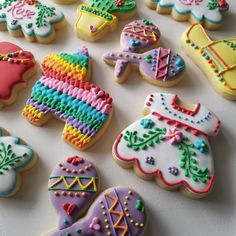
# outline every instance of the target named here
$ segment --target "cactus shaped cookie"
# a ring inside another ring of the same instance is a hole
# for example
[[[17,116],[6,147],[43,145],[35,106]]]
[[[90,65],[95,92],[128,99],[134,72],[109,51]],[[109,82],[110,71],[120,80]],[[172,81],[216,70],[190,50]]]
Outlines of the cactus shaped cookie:
[[[223,19],[222,15],[223,15],[229,10],[229,6],[226,0],[145,0],[148,7],[152,9],[156,9],[157,12],[161,14],[171,14],[174,19],[178,21],[185,21],[189,20],[191,24],[200,23],[206,28],[213,30],[218,29],[222,25]]]
[[[104,191],[99,196],[94,202],[89,209],[87,214],[82,218],[72,225],[66,228],[61,230],[57,230],[51,233],[45,234],[48,236],[66,235],[75,236],[79,235],[88,236],[102,236],[107,235],[126,236],[130,235],[135,236],[140,236],[144,235],[145,230],[147,222],[146,217],[146,212],[144,203],[138,193],[131,189],[124,187],[114,187]]]
[[[134,171],[141,177],[148,180],[153,178],[162,187],[169,190],[178,189],[189,197],[198,198],[204,197],[211,191],[214,181],[215,175],[214,171],[213,156],[208,139],[208,137],[216,135],[220,126],[220,122],[216,116],[210,111],[199,103],[195,104],[186,104],[181,101],[177,95],[160,93],[150,94],[145,101],[144,112],[145,117],[142,118],[133,123],[119,134],[113,146],[113,154],[117,163],[126,168],[134,168]]]
[[[62,28],[65,24],[64,14],[51,6],[43,5],[40,1],[36,0],[0,0],[0,30],[8,30],[11,35],[15,37],[23,36],[29,41],[36,41],[42,43],[50,43],[55,37],[55,30]]]
[[[86,82],[89,77],[91,68],[89,56],[87,48],[82,47],[77,53],[71,54],[64,53],[58,54],[53,54],[46,57],[42,63],[42,66],[44,75],[36,83],[32,90],[32,94],[25,107],[23,110],[23,115],[34,125],[40,126],[47,122],[50,118],[55,117],[66,123],[63,132],[63,139],[70,144],[79,149],[83,150],[87,148],[97,141],[98,139],[108,127],[112,116],[112,98],[104,91],[92,83]]]
[[[67,158],[66,160],[60,162],[53,170],[49,179],[49,185],[48,189],[50,194],[50,198],[53,204],[59,215],[59,219],[58,230],[66,228],[70,226],[78,220],[78,218],[84,214],[87,209],[94,199],[96,195],[99,190],[99,178],[96,170],[92,163],[88,161],[83,158],[76,156]]]
[[[118,22],[118,19],[122,19],[131,17],[135,13],[136,7],[136,0],[92,0],[86,2],[89,4],[83,4],[79,6],[77,11],[79,15],[75,27],[75,29],[77,36],[84,40],[89,41],[96,41],[102,38],[109,32],[114,31]]]
[[[31,168],[35,164],[37,159],[36,155],[31,148],[24,143],[19,137],[11,136],[4,130],[0,128],[0,197],[9,197],[15,194],[19,189],[21,185],[21,173]]]
[[[204,29],[200,24],[189,27],[183,35],[182,40],[183,47],[186,51],[186,52],[207,76],[216,91],[224,97],[231,100],[236,100],[236,79],[235,81],[236,73],[236,38],[218,40],[214,41],[209,38]]]
[[[6,105],[12,104],[16,99],[18,91],[22,88],[26,87],[27,81],[29,79],[36,73],[34,57],[30,52],[22,50],[19,46],[6,42],[0,42],[0,85],[1,83],[0,90],[0,109]]]

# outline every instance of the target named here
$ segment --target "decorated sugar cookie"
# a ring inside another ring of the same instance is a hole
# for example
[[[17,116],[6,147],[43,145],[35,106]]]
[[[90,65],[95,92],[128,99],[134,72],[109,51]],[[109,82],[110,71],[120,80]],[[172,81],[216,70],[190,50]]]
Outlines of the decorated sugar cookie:
[[[50,43],[55,37],[55,31],[61,28],[65,25],[65,21],[63,13],[59,11],[52,6],[43,5],[40,1],[36,0],[0,0],[0,30],[4,31],[8,30],[11,35],[15,37],[23,36],[29,41],[36,41],[42,43]]]
[[[118,83],[123,83],[127,78],[132,68],[138,69],[144,79],[155,85],[163,87],[169,87],[174,85],[180,81],[183,77],[183,73],[185,69],[185,64],[182,58],[176,53],[170,49],[157,48],[161,34],[157,26],[156,26],[149,20],[144,19],[134,21],[126,25],[122,31],[120,40],[122,51],[118,52],[107,53],[102,57],[107,64],[115,66],[115,70],[114,72],[115,78]]]
[[[145,0],[147,6],[153,9],[156,9],[158,13],[163,14],[171,14],[174,19],[178,21],[185,21],[189,20],[191,24],[200,23],[205,27],[212,30],[219,28],[222,24],[223,19],[222,15],[226,13],[229,10],[229,6],[226,0]]]
[[[44,75],[37,81],[32,90],[31,96],[23,110],[23,115],[34,125],[40,126],[47,122],[51,118],[55,117],[66,123],[63,132],[63,139],[70,144],[81,150],[85,150],[95,142],[96,142],[107,128],[110,122],[112,115],[112,98],[104,91],[92,83],[86,82],[89,77],[91,68],[89,56],[87,48],[82,47],[77,53],[71,54],[63,53],[59,54],[53,54],[46,57],[42,63],[42,67]]]
[[[79,5],[77,12],[78,12],[78,18],[75,25],[75,29],[77,36],[84,40],[89,41],[96,41],[104,37],[108,32],[112,32],[116,27],[118,22],[118,18],[121,19],[132,17],[134,15],[136,8],[136,1],[134,0],[90,0],[85,4]]]
[[[121,46],[123,51],[137,52],[141,52],[146,51],[149,49],[154,48],[158,46],[161,35],[159,28],[150,21],[146,19],[142,19],[144,20],[136,20],[126,25],[122,31],[120,41]]]
[[[37,159],[36,155],[30,147],[25,144],[19,137],[11,136],[4,130],[0,128],[0,197],[9,197],[15,194],[19,189],[21,185],[21,173],[31,168],[35,164]]]
[[[58,213],[60,217],[58,227],[59,230],[66,228],[70,226],[77,221],[77,220],[87,209],[94,199],[96,195],[99,190],[99,178],[97,172],[92,163],[88,161],[83,158],[76,156],[67,158],[66,160],[60,162],[53,170],[49,179],[48,188],[50,195],[51,200]]]
[[[0,42],[0,85],[1,83],[0,90],[0,110],[3,106],[12,104],[16,100],[17,94],[19,90],[27,85],[27,80],[31,78],[36,72],[34,57],[30,52],[22,50],[19,46],[6,42]]]
[[[183,46],[186,52],[201,69],[207,76],[212,85],[213,85],[214,89],[227,99],[236,100],[236,83],[235,79],[236,75],[236,38],[214,41],[210,39],[200,24],[191,26],[183,35],[182,42]]]
[[[200,198],[205,196],[211,191],[215,177],[212,152],[208,141],[208,137],[216,135],[220,126],[220,122],[216,116],[209,110],[199,103],[195,104],[186,104],[181,101],[177,95],[162,93],[151,94],[147,97],[144,108],[144,117],[138,120],[124,130],[117,138],[113,146],[113,153],[117,163],[126,168],[134,168],[135,172],[141,177],[145,179],[155,179],[160,186],[169,190],[178,189],[186,195],[195,198]]]
[[[140,53],[124,52],[126,51],[108,53],[104,55],[103,59],[107,64],[115,66],[115,70],[114,72],[115,78],[118,83],[122,83],[126,80],[129,75],[132,66],[136,66],[143,78],[150,83],[162,87],[169,87],[173,86],[179,82],[183,79],[183,73],[185,69],[185,63],[181,57],[171,49],[165,49],[160,47],[141,54]]]
[[[96,200],[91,206],[86,216],[85,216],[72,225],[66,228],[61,230],[57,230],[45,235],[50,236],[66,235],[75,236],[80,235],[87,236],[102,236],[109,235],[124,236],[128,235],[137,236],[143,236],[146,226],[146,211],[144,203],[140,196],[133,190],[128,188],[122,187],[114,187],[104,191]],[[78,198],[81,200],[84,198]]]

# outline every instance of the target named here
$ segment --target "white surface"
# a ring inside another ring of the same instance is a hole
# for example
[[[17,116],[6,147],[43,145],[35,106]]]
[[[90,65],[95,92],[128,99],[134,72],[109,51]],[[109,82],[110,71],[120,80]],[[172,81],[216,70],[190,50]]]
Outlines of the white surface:
[[[58,33],[56,43],[49,45],[44,45],[28,43],[23,39],[12,38],[6,33],[0,31],[0,40],[12,42],[32,51],[39,63],[50,52],[75,52],[80,45],[86,45],[89,49],[93,62],[94,74],[91,81],[110,93],[114,99],[115,111],[112,123],[107,133],[88,151],[81,153],[71,147],[62,141],[60,137],[63,129],[63,124],[55,120],[48,122],[45,126],[40,128],[32,125],[21,116],[21,111],[27,99],[30,95],[32,86],[39,77],[41,72],[31,81],[27,89],[18,97],[18,101],[0,112],[0,126],[4,127],[13,134],[22,137],[40,155],[40,160],[35,168],[25,173],[22,188],[13,198],[5,199],[0,199],[0,236],[38,236],[56,226],[58,218],[49,200],[47,188],[48,177],[53,167],[61,160],[72,155],[80,155],[94,162],[100,171],[102,183],[102,189],[117,185],[127,185],[138,191],[145,200],[150,220],[145,236],[232,236],[236,235],[236,226],[235,222],[236,216],[236,158],[235,154],[236,128],[235,122],[236,112],[236,102],[228,101],[222,98],[212,89],[203,73],[188,59],[180,48],[180,36],[189,24],[175,22],[171,17],[159,15],[145,6],[142,0],[138,0],[138,9],[140,17],[147,17],[159,26],[162,33],[162,44],[166,47],[173,48],[186,59],[187,67],[186,78],[177,87],[170,89],[161,89],[145,82],[136,72],[132,74],[125,84],[119,86],[113,79],[114,68],[107,65],[102,61],[101,55],[109,50],[118,50],[120,31],[127,22],[119,22],[119,26],[116,32],[109,35],[98,43],[83,42],[74,35],[73,26],[76,19],[76,4],[68,6],[58,6],[65,14],[69,22],[68,27]],[[120,167],[112,160],[111,147],[118,133],[131,123],[141,117],[144,100],[150,92],[166,91],[176,93],[188,103],[195,103],[199,101],[217,114],[222,121],[222,129],[218,136],[211,141],[215,161],[216,179],[213,191],[207,198],[200,200],[187,199],[178,192],[171,192],[163,190],[153,182],[146,182],[135,176],[133,172]],[[225,19],[224,27],[219,31],[209,33],[213,37],[219,39],[223,37],[236,37],[236,1],[230,0],[231,8],[230,13]]]

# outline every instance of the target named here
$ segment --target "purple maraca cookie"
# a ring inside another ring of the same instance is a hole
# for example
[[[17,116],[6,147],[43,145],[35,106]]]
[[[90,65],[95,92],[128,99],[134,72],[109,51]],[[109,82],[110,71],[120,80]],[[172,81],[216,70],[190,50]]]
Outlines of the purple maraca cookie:
[[[99,180],[97,172],[92,163],[84,159],[77,156],[68,158],[61,162],[55,167],[50,176],[48,185],[48,189],[50,194],[50,198],[60,217],[58,226],[58,230],[66,228],[70,226],[78,220],[78,219],[87,209],[96,196],[98,189],[99,184]]]
[[[183,59],[176,53],[170,49],[165,49],[160,47],[141,54],[129,52],[118,52],[108,53],[104,55],[104,61],[108,64],[115,65],[115,77],[117,82],[120,83],[124,82],[127,78],[131,69],[131,65],[137,65],[133,68],[138,68],[143,78],[149,82],[155,85],[162,87],[169,87],[173,86],[179,82],[183,77],[183,73],[185,69],[185,64]]]
[[[86,216],[71,226],[65,229],[55,232],[50,236],[57,236],[59,235],[64,236],[68,235],[73,236],[103,236],[107,235],[114,236],[141,236],[144,232],[147,224],[146,219],[146,214],[144,204],[142,200],[138,194],[134,191],[130,189],[123,187],[116,187],[105,190],[92,205],[88,212]]]
[[[161,34],[157,26],[154,25],[151,21],[144,19],[142,20],[136,20],[126,25],[122,31],[120,40],[121,46],[123,51],[137,52],[146,51],[152,48],[157,46],[160,38]]]

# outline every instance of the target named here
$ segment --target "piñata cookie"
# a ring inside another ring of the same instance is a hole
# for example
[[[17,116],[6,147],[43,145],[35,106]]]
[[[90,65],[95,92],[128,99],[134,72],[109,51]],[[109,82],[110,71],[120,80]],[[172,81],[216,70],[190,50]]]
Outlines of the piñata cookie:
[[[182,39],[182,45],[186,52],[191,58],[207,76],[214,89],[221,95],[226,98],[232,100],[236,100],[236,83],[235,79],[236,75],[236,38],[218,40],[214,41],[210,39],[201,25],[197,24],[192,26],[184,32]]]
[[[154,9],[160,14],[171,14],[174,19],[178,21],[188,21],[192,24],[200,23],[206,28],[212,30],[216,30],[222,25],[223,21],[223,15],[227,13],[229,9],[229,6],[226,0],[145,0],[146,4],[149,8]]]
[[[114,31],[117,25],[119,19],[130,18],[135,14],[136,10],[136,0],[127,0],[123,1],[115,0],[92,0],[90,1],[86,1],[87,4],[83,4],[79,6],[77,10],[78,14],[78,18],[75,25],[75,30],[78,37],[84,40],[89,41],[96,41],[102,38],[109,32]]]
[[[88,161],[83,158],[76,156],[72,156],[74,157],[70,157],[56,165],[49,178],[48,189],[50,196],[51,201],[56,210],[59,215],[59,219],[58,230],[60,230],[69,227],[77,221],[85,212],[95,198],[99,190],[99,177],[95,167],[92,163]]]
[[[132,69],[139,71],[143,79],[154,85],[162,87],[170,87],[175,85],[181,81],[184,78],[185,64],[184,60],[176,53],[170,49],[165,49],[161,47],[157,47],[161,36],[159,29],[151,22],[145,19],[134,21],[126,25],[122,31],[120,41],[122,49],[121,51],[107,53],[102,57],[106,63],[115,67],[114,75],[117,83],[122,83],[126,81]]]
[[[113,154],[116,162],[124,168],[133,168],[137,175],[147,180],[154,179],[162,187],[168,190],[178,189],[188,197],[197,198],[201,198],[209,194],[213,186],[215,175],[213,160],[213,156],[208,139],[211,136],[216,136],[220,126],[220,122],[213,112],[210,111],[199,103],[195,104],[184,104],[177,95],[162,93],[156,93],[148,96],[145,102],[144,111],[145,116],[132,124],[119,134],[113,146]]]
[[[0,90],[0,109],[7,105],[11,104],[16,100],[19,90],[27,86],[28,81],[36,72],[36,66],[33,54],[27,51],[22,50],[20,47],[14,44],[6,42],[0,42],[0,85],[1,83]]]
[[[142,199],[137,192],[131,189],[124,187],[115,187],[108,189],[101,193],[91,206],[85,216],[72,225],[68,227],[61,230],[56,230],[43,236],[52,236],[65,235],[76,236],[80,235],[93,236],[102,236],[109,235],[124,236],[129,235],[136,236],[140,236],[144,235],[147,223],[147,215],[144,203]],[[85,199],[79,198],[81,202]]]
[[[36,0],[0,0],[0,31],[8,31],[11,35],[15,37],[19,37],[24,36],[28,41],[32,42],[36,41],[40,43],[49,43],[53,41],[56,35],[55,31],[60,29],[65,26],[65,19],[63,13],[56,9],[55,7],[47,5],[43,5],[40,1]]]
[[[50,119],[54,117],[66,123],[62,135],[64,140],[79,150],[85,150],[98,140],[107,128],[112,118],[112,98],[104,91],[92,83],[86,82],[91,74],[91,65],[87,48],[83,47],[77,53],[71,54],[64,53],[58,54],[53,54],[46,57],[42,63],[43,75],[36,83],[33,88],[31,96],[23,110],[23,114],[28,120],[28,121],[37,126],[40,126],[44,124]]]
[[[37,160],[37,156],[31,148],[25,144],[23,140],[18,137],[14,136],[10,136],[8,132],[0,127],[0,197],[10,197],[14,195],[20,189],[22,181],[22,177],[21,176],[23,172],[33,167]]]

